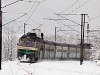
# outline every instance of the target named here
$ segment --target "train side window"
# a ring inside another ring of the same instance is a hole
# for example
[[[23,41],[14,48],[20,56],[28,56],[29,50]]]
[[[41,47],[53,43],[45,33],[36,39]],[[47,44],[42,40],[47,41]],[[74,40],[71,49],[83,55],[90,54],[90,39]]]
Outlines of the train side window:
[[[35,43],[33,41],[32,44],[33,48],[35,45]]]
[[[35,46],[37,49],[38,47],[38,43],[36,41]]]

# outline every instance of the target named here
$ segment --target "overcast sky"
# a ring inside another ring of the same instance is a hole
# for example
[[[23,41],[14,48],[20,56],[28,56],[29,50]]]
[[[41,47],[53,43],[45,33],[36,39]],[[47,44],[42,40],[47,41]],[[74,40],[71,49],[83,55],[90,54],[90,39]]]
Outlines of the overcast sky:
[[[74,24],[68,21],[62,21],[63,22],[61,23],[61,21],[57,21],[42,19],[45,18],[50,18],[54,19],[57,18],[61,18],[54,14],[54,13],[58,13],[69,14],[69,13],[74,14],[88,14],[90,18],[86,17],[86,21],[89,22],[90,26],[90,29],[95,29],[100,28],[100,15],[99,17],[100,13],[100,0],[47,0],[43,2],[40,1],[44,1],[42,0],[24,0],[22,1],[21,1],[11,5],[4,8],[2,8],[2,11],[7,13],[3,13],[3,24],[8,23],[8,22],[13,20],[21,16],[22,15],[24,15],[21,13],[27,13],[28,11],[28,15],[25,16],[9,24],[5,25],[5,27],[9,26],[13,26],[17,29],[21,28],[20,29],[18,33],[23,33],[23,26],[25,22],[30,25],[27,25],[26,28],[26,32],[31,31],[31,29],[36,28],[41,24],[43,25],[39,28],[46,34],[54,34],[54,27],[56,26],[60,27],[65,30],[69,30],[68,27],[66,27],[63,25],[62,24],[63,23],[67,25],[67,24],[70,25],[70,24],[72,25]],[[80,16],[66,16],[64,17],[69,18],[74,21],[80,24]],[[2,1],[2,6],[4,6],[11,3],[15,1],[18,1],[16,0],[2,0],[3,2]],[[72,27],[73,28],[77,30],[79,27],[79,32],[80,30],[80,26],[74,27],[76,26]],[[34,1],[32,2],[27,2],[29,1]],[[38,1],[41,2],[41,3],[36,2]],[[36,1],[35,3],[33,2]],[[34,3],[34,7],[33,5]],[[60,32],[59,33],[60,35]]]

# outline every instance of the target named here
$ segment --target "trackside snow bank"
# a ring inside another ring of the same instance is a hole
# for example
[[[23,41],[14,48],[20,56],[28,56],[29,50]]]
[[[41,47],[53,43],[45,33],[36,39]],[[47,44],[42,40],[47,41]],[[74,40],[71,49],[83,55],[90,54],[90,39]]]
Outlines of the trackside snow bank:
[[[95,62],[89,61],[84,61],[84,64],[82,65],[81,66],[79,61],[70,61],[72,60],[68,61],[60,61],[56,60],[54,61],[48,60],[44,60],[42,61],[38,61],[40,62],[29,64],[31,63],[21,63],[17,61],[11,61],[13,62],[9,61],[4,63],[2,63],[2,70],[0,71],[0,75],[100,75],[100,66],[97,66]]]

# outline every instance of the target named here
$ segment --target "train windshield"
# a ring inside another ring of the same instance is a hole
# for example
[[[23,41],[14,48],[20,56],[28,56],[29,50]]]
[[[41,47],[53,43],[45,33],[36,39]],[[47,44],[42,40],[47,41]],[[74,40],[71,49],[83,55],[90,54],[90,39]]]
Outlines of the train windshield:
[[[30,47],[34,47],[35,46],[35,42],[30,40],[20,40],[18,44],[18,46]]]

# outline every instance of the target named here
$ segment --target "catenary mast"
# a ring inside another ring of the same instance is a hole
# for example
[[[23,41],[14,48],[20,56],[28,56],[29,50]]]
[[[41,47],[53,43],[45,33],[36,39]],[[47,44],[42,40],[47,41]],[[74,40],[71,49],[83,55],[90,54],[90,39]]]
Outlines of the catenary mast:
[[[0,1],[0,69],[1,71],[1,66],[2,54],[2,17],[1,4],[1,0]]]

